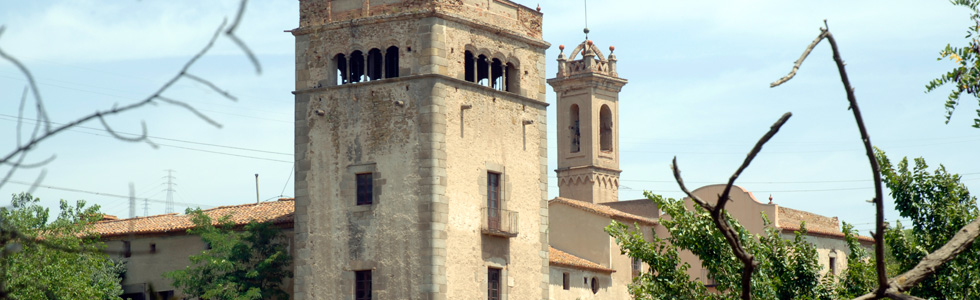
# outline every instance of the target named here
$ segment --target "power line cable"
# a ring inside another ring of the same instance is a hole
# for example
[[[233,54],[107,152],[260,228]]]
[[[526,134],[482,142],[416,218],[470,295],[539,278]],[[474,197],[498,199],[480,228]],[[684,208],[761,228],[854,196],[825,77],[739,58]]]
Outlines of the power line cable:
[[[37,187],[58,190],[73,192],[83,193],[102,196],[119,198],[124,199],[131,199],[130,196],[114,194],[110,193],[77,189],[73,188],[55,186],[43,184],[38,184]],[[132,200],[142,200],[159,203],[165,203],[168,201],[156,199],[144,198],[133,197]],[[191,207],[198,206],[213,207],[215,206],[209,205],[198,204],[190,203],[181,203],[175,202],[173,203],[184,205]],[[17,184],[31,186],[35,185],[32,183],[13,180],[9,180],[6,182]]]
[[[247,151],[291,156],[295,154],[291,153],[279,152],[272,151],[225,145],[216,144],[192,141],[148,135],[147,137],[152,139],[161,140],[181,142],[185,143],[209,146],[224,148]],[[109,132],[102,128],[88,127],[79,125],[73,127],[105,132]],[[135,134],[113,130],[116,134],[125,135],[136,137],[143,136],[140,134]],[[4,114],[0,114],[0,116],[11,118],[12,121],[16,121],[17,116]],[[23,120],[27,120],[32,122],[36,122],[36,119],[22,118]],[[50,122],[55,125],[61,125],[64,123]]]

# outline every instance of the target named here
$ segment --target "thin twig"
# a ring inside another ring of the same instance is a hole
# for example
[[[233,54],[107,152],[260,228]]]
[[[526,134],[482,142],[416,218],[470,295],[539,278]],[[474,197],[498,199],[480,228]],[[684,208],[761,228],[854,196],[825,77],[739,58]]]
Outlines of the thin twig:
[[[726,187],[720,197],[717,205],[720,209],[724,209],[725,205],[729,199],[729,195],[735,181],[762,149],[763,145],[769,141],[778,131],[787,120],[792,116],[792,112],[788,112],[783,115],[771,126],[770,131],[765,134],[755,145],[744,160],[742,164],[730,178]]]
[[[213,83],[207,80],[189,73],[184,74],[185,77],[199,82],[206,85],[213,90],[217,92],[223,96],[233,101],[237,101],[237,98],[226,91],[221,89]]]
[[[875,194],[873,201],[876,207],[876,216],[874,237],[875,243],[875,263],[878,286],[874,292],[854,299],[875,299],[887,296],[894,299],[919,299],[912,296],[901,294],[928,276],[934,273],[937,267],[950,260],[968,247],[980,234],[980,220],[974,221],[965,227],[952,239],[940,249],[928,255],[913,269],[889,281],[885,272],[884,251],[884,218],[883,195],[880,168],[868,133],[854,93],[854,89],[851,85],[835,39],[828,29],[821,27],[821,33],[807,49],[788,76],[774,82],[771,86],[776,86],[792,78],[802,61],[817,43],[826,37],[833,51],[833,58],[838,68],[842,83],[848,98],[849,108],[853,114],[857,123],[870,165],[874,182]]]
[[[208,123],[218,128],[222,128],[222,124],[221,124],[202,113],[196,109],[192,106],[182,101],[176,100],[161,96],[159,96],[156,98],[169,104],[179,106],[188,110],[194,114]]]
[[[115,106],[111,109],[104,111],[97,111],[70,122],[46,131],[39,136],[33,137],[25,144],[18,147],[0,159],[0,163],[6,163],[20,154],[24,154],[38,144],[63,131],[89,121],[97,118],[102,119],[104,116],[116,114],[135,109],[153,103],[152,101],[166,91],[177,81],[187,75],[187,71],[198,60],[206,54],[212,47],[227,23],[227,20],[224,20],[203,48],[188,61],[177,74],[167,81],[155,92],[142,100],[120,107]],[[38,127],[42,122],[50,127],[50,123],[46,116],[39,116]],[[16,168],[12,168],[5,178],[0,183],[0,187],[8,180]],[[21,70],[30,80],[34,80],[28,69],[25,68]],[[121,135],[115,134],[113,136],[119,138]],[[22,159],[19,159],[17,164],[22,163]],[[125,137],[120,140],[130,140]],[[155,146],[155,144],[148,142],[151,146]]]
[[[40,93],[35,80],[31,72],[20,61],[6,53],[0,47],[0,56],[13,64],[21,73],[25,75],[33,95],[34,95],[36,107],[38,115],[38,119],[45,123],[44,126],[46,132],[50,132],[51,125],[45,122],[50,120],[44,107]],[[0,26],[0,35],[1,37],[5,29],[5,26]]]
[[[711,205],[691,192],[685,185],[681,176],[676,157],[673,160],[672,169],[675,179],[683,192],[693,201],[709,212],[715,225],[725,238],[733,253],[743,264],[741,280],[741,298],[746,300],[751,299],[751,276],[759,262],[754,260],[754,256],[745,249],[738,232],[731,227],[724,212],[725,203],[729,200],[728,196],[735,181],[761,150],[762,146],[771,139],[792,115],[788,111],[776,121],[765,135],[761,138],[747,155],[743,163],[732,175],[723,193],[718,195],[718,199],[715,205]]]
[[[245,9],[247,4],[247,0],[242,0],[237,13],[234,20],[225,33],[233,42],[241,48],[255,68],[257,74],[261,74],[262,71],[260,62],[250,49],[234,32],[237,28],[241,21],[244,15]]]

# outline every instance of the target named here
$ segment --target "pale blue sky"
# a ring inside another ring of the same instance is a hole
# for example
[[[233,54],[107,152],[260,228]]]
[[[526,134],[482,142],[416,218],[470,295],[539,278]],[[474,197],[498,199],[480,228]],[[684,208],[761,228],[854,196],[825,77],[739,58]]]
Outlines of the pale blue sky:
[[[676,154],[688,184],[695,186],[724,182],[755,142],[784,111],[795,113],[738,182],[764,202],[770,193],[778,204],[841,218],[868,232],[874,208],[863,201],[873,197],[870,171],[827,44],[821,44],[806,62],[797,77],[782,87],[769,89],[769,83],[785,74],[827,18],[839,44],[873,141],[896,161],[903,156],[924,156],[933,167],[942,163],[952,172],[961,173],[970,188],[980,184],[980,129],[970,128],[977,102],[966,100],[949,125],[943,125],[944,92],[924,94],[924,84],[953,65],[935,58],[946,43],[961,44],[970,12],[941,1],[593,1],[589,6],[590,38],[603,49],[615,44],[620,76],[629,79],[620,96],[621,199],[638,199],[646,189],[673,197],[681,196],[667,166]],[[255,201],[254,174],[259,172],[261,200],[293,195],[291,174],[293,90],[293,38],[284,31],[297,27],[298,1],[251,1],[239,34],[258,54],[264,69],[257,77],[247,59],[225,38],[191,72],[209,79],[240,98],[232,103],[200,84],[184,80],[167,95],[189,102],[225,126],[218,130],[178,107],[161,104],[107,119],[118,131],[137,133],[142,119],[161,149],[112,140],[105,132],[80,127],[43,144],[28,159],[36,161],[57,153],[57,159],[49,165],[42,185],[124,196],[133,182],[140,197],[164,200],[164,169],[176,169],[176,201],[209,207]],[[22,60],[35,74],[53,121],[66,122],[91,111],[134,101],[152,93],[205,43],[224,17],[233,16],[237,1],[75,1],[7,1],[0,4],[0,23],[7,27],[0,39],[0,48]],[[545,40],[553,45],[547,52],[548,76],[553,76],[559,43],[571,47],[583,40],[583,6],[580,1],[517,1],[529,7],[542,6]],[[0,67],[0,149],[13,149],[16,108],[26,80],[6,61]],[[102,205],[107,213],[128,217],[128,199],[40,187],[35,193],[53,207],[58,199],[84,199]],[[4,195],[25,190],[40,170],[21,170],[0,191]],[[549,108],[549,143],[555,149],[554,107]],[[163,214],[164,204],[150,201],[149,214]],[[549,195],[557,195],[554,173],[550,173]],[[551,149],[549,170],[555,169],[555,153]],[[144,215],[141,202],[135,214]],[[83,125],[98,129],[98,122]],[[890,210],[888,220],[899,217]]]

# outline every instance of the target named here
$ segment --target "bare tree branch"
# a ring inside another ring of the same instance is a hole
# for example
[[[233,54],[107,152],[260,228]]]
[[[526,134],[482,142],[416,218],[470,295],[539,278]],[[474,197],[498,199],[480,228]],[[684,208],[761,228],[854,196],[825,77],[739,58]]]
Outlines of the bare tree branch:
[[[827,28],[820,28],[821,32],[815,40],[809,45],[788,75],[772,83],[771,87],[777,86],[787,81],[793,77],[804,59],[821,40],[827,39],[831,46],[833,53],[833,58],[838,68],[842,83],[846,92],[849,104],[860,132],[872,172],[875,188],[875,197],[873,201],[876,206],[876,226],[874,234],[876,271],[878,279],[878,287],[874,292],[863,295],[854,299],[878,299],[884,297],[895,299],[921,299],[913,296],[902,294],[935,272],[938,267],[954,258],[969,247],[980,235],[980,219],[975,220],[965,226],[941,248],[929,254],[924,258],[912,269],[889,280],[886,276],[884,258],[884,219],[883,196],[880,169],[855,96],[854,90],[849,81],[836,41]]]
[[[237,98],[226,91],[221,89],[213,83],[207,80],[197,76],[188,73],[184,73],[183,76],[201,83],[204,84],[213,90],[217,92],[223,96],[233,101],[237,101]]]
[[[247,4],[247,0],[242,0],[242,1],[239,7],[239,10],[234,20],[225,33],[233,42],[241,48],[255,68],[257,74],[261,74],[262,71],[260,62],[250,49],[234,32],[237,28],[241,21],[244,15],[244,11]]]
[[[28,82],[33,95],[34,95],[36,108],[39,120],[43,123],[45,123],[44,127],[46,132],[49,132],[51,127],[49,123],[46,123],[50,120],[45,109],[35,80],[33,76],[29,71],[26,66],[14,57],[7,54],[0,47],[0,56],[14,65],[20,72],[24,74]],[[5,30],[5,26],[0,26],[0,37]]]
[[[158,96],[157,99],[170,104],[174,105],[179,106],[188,110],[200,118],[212,125],[218,128],[223,128],[222,124],[221,124],[202,113],[196,109],[192,106],[182,101],[171,99],[166,97]]]
[[[725,215],[724,206],[729,199],[728,195],[735,181],[761,150],[762,146],[771,139],[793,114],[787,112],[771,126],[770,130],[758,141],[741,165],[731,177],[722,194],[718,195],[718,199],[715,205],[711,205],[688,190],[684,183],[675,156],[672,165],[672,169],[674,177],[681,189],[690,199],[709,212],[716,226],[725,238],[734,254],[743,264],[741,283],[741,299],[751,299],[751,276],[759,262],[754,260],[754,256],[745,249],[738,232],[731,227]]]

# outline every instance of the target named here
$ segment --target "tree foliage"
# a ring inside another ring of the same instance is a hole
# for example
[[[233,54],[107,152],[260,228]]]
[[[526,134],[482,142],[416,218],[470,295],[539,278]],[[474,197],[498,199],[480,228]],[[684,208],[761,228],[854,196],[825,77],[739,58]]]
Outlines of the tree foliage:
[[[615,221],[606,229],[617,241],[624,253],[649,265],[649,269],[634,280],[630,287],[631,294],[640,299],[739,299],[742,265],[734,255],[720,232],[714,225],[709,213],[697,205],[689,210],[681,200],[671,199],[647,192],[646,196],[671,218],[661,218],[660,223],[670,235],[665,238],[654,237],[648,243],[641,233],[632,230],[626,225]],[[752,297],[756,299],[834,299],[859,295],[870,291],[874,284],[874,271],[867,253],[859,244],[850,226],[845,224],[846,241],[851,251],[848,258],[848,271],[836,278],[832,275],[821,276],[815,247],[805,240],[806,234],[805,224],[801,224],[801,228],[792,239],[783,238],[778,229],[769,226],[763,235],[753,235],[734,220],[730,224],[738,231],[743,244],[760,263],[752,277]],[[691,266],[680,259],[679,251],[689,251],[701,259],[702,265],[713,278],[718,292],[709,292],[702,282],[703,278],[691,279],[687,273]],[[763,215],[767,225],[770,221]]]
[[[101,252],[105,245],[96,236],[87,232],[87,225],[103,218],[98,205],[85,208],[85,201],[78,200],[74,206],[62,199],[60,203],[61,212],[55,220],[51,221],[48,209],[39,205],[39,200],[26,193],[12,195],[12,208],[0,208],[0,230],[3,234],[3,246],[19,245],[19,251],[5,251],[0,258],[0,272],[4,281],[3,286],[11,299],[117,299],[122,294],[120,274],[125,270],[123,264],[114,262]]]
[[[914,158],[914,166],[910,166],[907,158],[903,158],[898,164],[893,166],[883,151],[877,150],[877,157],[882,167],[882,176],[895,201],[896,209],[901,216],[911,220],[911,227],[905,228],[900,221],[886,231],[885,239],[899,267],[903,271],[911,269],[928,254],[943,246],[963,227],[977,218],[978,214],[975,197],[971,196],[965,185],[960,182],[961,177],[956,174],[949,174],[941,164],[936,170],[930,172],[924,158]],[[911,290],[909,294],[928,299],[980,299],[980,244],[974,243],[969,249],[961,253],[957,257],[938,268],[936,272]]]
[[[280,287],[284,279],[293,276],[289,268],[291,259],[286,250],[286,243],[279,229],[267,223],[258,223],[254,221],[244,226],[243,231],[236,231],[228,215],[218,220],[216,227],[210,217],[198,209],[188,210],[187,214],[192,215],[195,226],[189,233],[199,235],[210,248],[197,255],[190,256],[191,265],[183,270],[169,272],[164,276],[173,279],[175,287],[182,289],[185,294],[207,299],[288,299],[288,294]]]
[[[946,112],[946,124],[950,121],[952,114],[959,102],[962,94],[972,95],[980,104],[980,55],[980,20],[980,11],[978,7],[980,0],[950,0],[955,5],[967,7],[972,11],[971,18],[972,23],[967,29],[965,38],[968,42],[966,46],[955,47],[948,44],[939,52],[940,56],[937,60],[949,59],[956,64],[952,70],[929,82],[926,86],[926,91],[931,92],[947,84],[952,84],[953,88],[949,95],[945,104]],[[978,109],[973,127],[980,128],[980,109]]]

